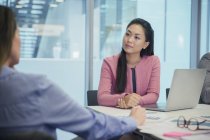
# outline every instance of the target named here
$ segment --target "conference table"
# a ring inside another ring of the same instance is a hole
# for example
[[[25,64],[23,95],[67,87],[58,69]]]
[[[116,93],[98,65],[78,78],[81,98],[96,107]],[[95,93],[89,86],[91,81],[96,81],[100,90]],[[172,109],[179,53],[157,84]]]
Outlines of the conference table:
[[[138,129],[133,133],[144,139],[154,140],[159,139],[173,140],[177,139],[188,140],[196,140],[200,139],[203,140],[210,139],[210,105],[200,104],[198,104],[195,108],[182,110],[173,111],[167,112],[163,112],[146,110],[146,120],[144,124],[140,126],[138,126]],[[88,108],[98,112],[117,117],[120,117],[129,116],[130,112],[130,109],[122,109],[113,107],[99,106],[88,106]],[[181,128],[177,126],[177,121],[180,116],[183,116],[186,120],[190,120],[192,118],[196,118],[191,120],[195,121],[194,120],[196,119],[199,123],[205,120],[207,121],[203,122],[205,123],[199,124],[199,128],[203,129],[207,129],[205,130],[197,130],[193,131],[188,129],[189,128]]]

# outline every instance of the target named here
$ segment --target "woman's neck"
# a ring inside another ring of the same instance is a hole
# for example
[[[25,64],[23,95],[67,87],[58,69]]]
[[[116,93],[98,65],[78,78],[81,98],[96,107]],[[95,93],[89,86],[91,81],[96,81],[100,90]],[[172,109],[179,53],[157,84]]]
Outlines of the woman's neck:
[[[141,58],[139,54],[133,55],[135,54],[130,55],[126,54],[126,58],[128,66],[133,68],[140,62]]]

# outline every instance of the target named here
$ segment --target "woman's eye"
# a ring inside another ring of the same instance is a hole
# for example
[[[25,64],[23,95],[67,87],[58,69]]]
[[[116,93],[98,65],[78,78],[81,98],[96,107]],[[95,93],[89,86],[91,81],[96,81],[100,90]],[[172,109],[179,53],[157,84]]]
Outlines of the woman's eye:
[[[135,37],[136,41],[137,40],[141,39],[139,37]]]
[[[129,36],[129,33],[126,33],[126,36]]]

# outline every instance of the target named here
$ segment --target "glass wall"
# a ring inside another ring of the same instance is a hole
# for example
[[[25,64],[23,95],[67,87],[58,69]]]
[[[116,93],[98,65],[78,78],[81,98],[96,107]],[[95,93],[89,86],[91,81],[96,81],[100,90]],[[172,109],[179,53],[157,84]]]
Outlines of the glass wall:
[[[36,0],[17,0],[19,1],[11,0],[3,0],[0,4],[8,5],[13,8],[16,14],[20,32],[21,42],[21,58],[58,58],[82,59],[84,60],[85,53],[84,52],[85,40],[85,36],[86,4],[86,0]]]
[[[42,58],[62,58],[79,59],[84,60],[85,52],[84,54],[85,42],[85,1],[83,0],[66,0],[65,2],[57,4],[57,7],[50,8],[46,17],[45,24],[46,25],[34,25],[36,30],[40,31],[41,30],[42,37],[40,41],[39,48],[39,50],[37,54],[37,57]]]

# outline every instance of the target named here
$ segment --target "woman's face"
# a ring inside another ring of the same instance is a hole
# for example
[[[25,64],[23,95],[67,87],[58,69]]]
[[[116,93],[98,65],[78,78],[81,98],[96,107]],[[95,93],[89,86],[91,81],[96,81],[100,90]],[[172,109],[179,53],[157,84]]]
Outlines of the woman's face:
[[[9,60],[9,66],[13,67],[14,65],[19,63],[20,51],[20,43],[19,30],[17,29],[15,33],[15,35],[13,39],[12,48]]]
[[[140,57],[140,52],[142,49],[146,49],[146,48],[149,44],[149,42],[146,42],[146,39],[144,30],[142,26],[137,24],[132,24],[134,25],[129,26],[123,38],[123,48],[127,55],[128,54],[138,54]]]

